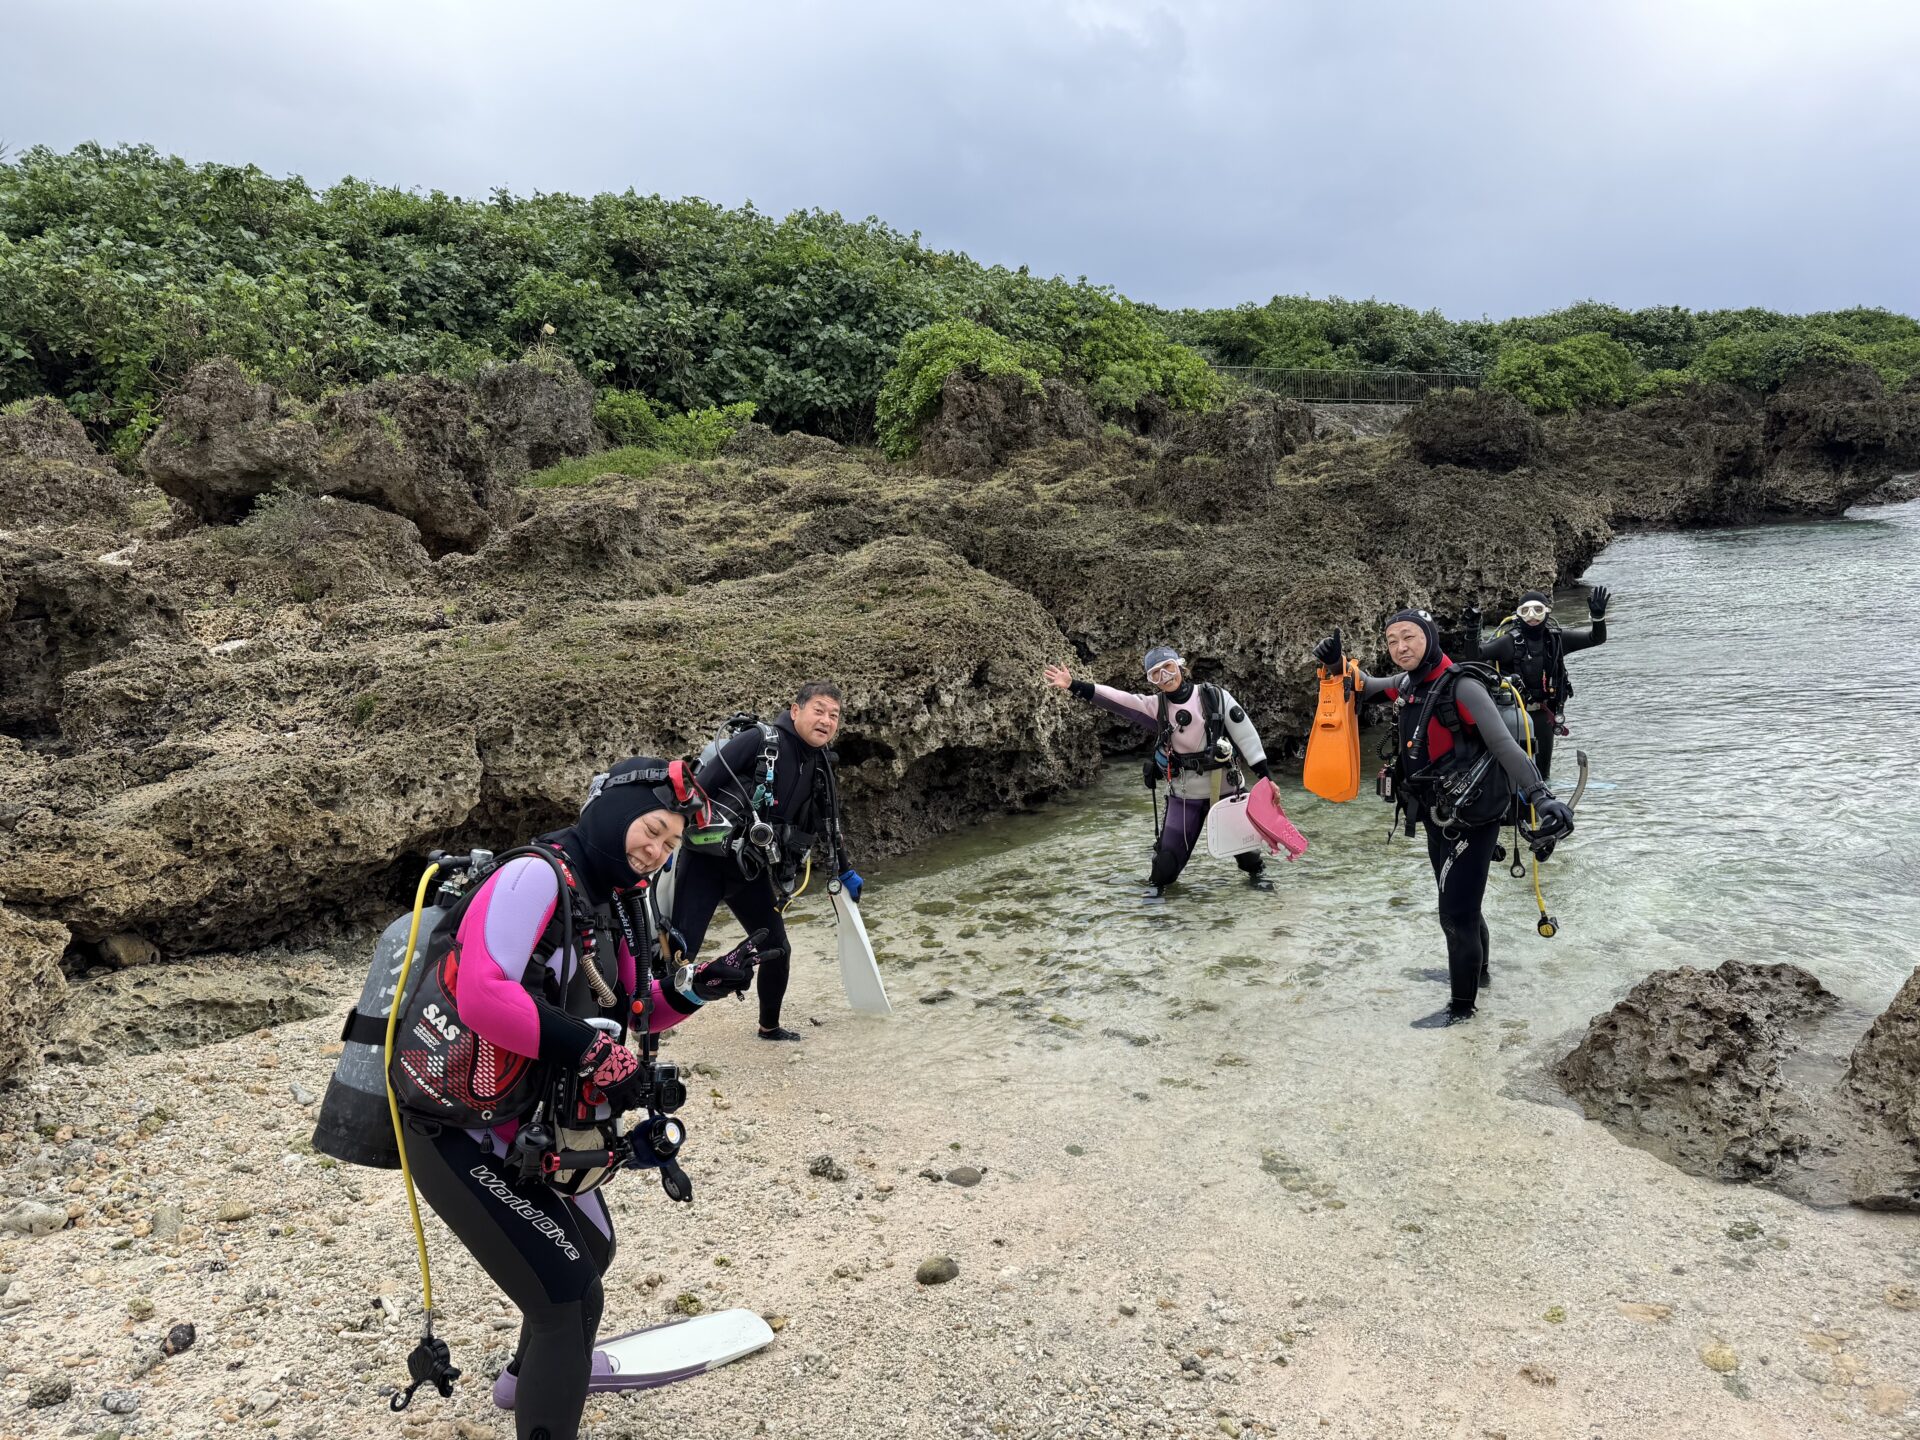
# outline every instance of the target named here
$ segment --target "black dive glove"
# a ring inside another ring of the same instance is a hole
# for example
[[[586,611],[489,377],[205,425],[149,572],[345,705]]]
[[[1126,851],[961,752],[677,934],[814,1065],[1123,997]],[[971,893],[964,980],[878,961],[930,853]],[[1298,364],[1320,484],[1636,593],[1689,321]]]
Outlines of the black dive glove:
[[[1574,812],[1563,802],[1556,798],[1545,784],[1541,783],[1530,788],[1523,797],[1532,808],[1534,819],[1531,831],[1537,840],[1553,841],[1572,833],[1575,827]]]
[[[1313,648],[1313,654],[1320,664],[1331,670],[1339,668],[1342,657],[1341,639],[1339,633],[1335,632],[1317,643]]]
[[[691,987],[695,995],[704,1003],[729,994],[743,995],[752,982],[757,964],[766,960],[777,959],[786,954],[785,948],[777,946],[761,951],[757,943],[767,935],[763,928],[734,949],[698,968],[692,978]]]
[[[1589,592],[1587,601],[1590,617],[1595,620],[1604,618],[1610,598],[1610,590],[1604,586],[1595,586]]]
[[[1462,629],[1477,638],[1482,623],[1482,614],[1475,600],[1470,599],[1463,607],[1460,613],[1460,625]]]

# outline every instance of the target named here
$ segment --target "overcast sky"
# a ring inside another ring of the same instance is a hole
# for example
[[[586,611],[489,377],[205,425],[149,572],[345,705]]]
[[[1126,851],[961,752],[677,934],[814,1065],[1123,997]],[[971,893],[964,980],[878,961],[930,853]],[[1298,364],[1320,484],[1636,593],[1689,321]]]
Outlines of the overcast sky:
[[[1920,7],[1914,0],[1501,0],[1497,3],[1158,0],[847,0],[843,3],[615,0],[0,0],[0,141],[12,147],[140,140],[193,159],[247,162],[323,185],[344,175],[479,196],[494,188],[692,194],[778,213],[813,206],[881,219],[977,258],[1094,279],[1159,304],[1228,304],[1283,293],[1370,295],[1465,317],[1535,312],[1580,299],[1809,310],[1865,303],[1920,313]]]

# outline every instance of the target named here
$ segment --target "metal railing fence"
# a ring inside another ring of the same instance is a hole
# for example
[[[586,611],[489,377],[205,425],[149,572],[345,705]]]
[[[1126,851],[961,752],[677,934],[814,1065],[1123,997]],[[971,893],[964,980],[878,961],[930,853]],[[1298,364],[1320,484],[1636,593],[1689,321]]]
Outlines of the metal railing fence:
[[[1215,372],[1238,382],[1304,401],[1326,403],[1413,403],[1434,389],[1479,388],[1484,377],[1470,372],[1419,372],[1388,370],[1353,370],[1289,369],[1247,366],[1215,366]]]

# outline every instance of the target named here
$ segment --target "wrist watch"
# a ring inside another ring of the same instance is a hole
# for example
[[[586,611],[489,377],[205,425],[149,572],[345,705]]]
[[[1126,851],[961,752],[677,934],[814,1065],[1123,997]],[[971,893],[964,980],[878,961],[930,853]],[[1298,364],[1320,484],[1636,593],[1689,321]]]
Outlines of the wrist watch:
[[[697,1007],[705,1003],[692,988],[692,983],[694,970],[692,964],[683,964],[674,971],[671,981],[674,991],[684,1000]]]

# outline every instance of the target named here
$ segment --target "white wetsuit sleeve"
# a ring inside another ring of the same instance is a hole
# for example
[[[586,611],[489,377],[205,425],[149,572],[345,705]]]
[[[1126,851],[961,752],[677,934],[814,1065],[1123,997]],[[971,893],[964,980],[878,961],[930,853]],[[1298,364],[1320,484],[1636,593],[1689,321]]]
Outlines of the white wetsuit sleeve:
[[[1216,687],[1223,710],[1223,718],[1226,732],[1242,758],[1251,766],[1265,763],[1266,755],[1262,741],[1250,718],[1225,687]]]

